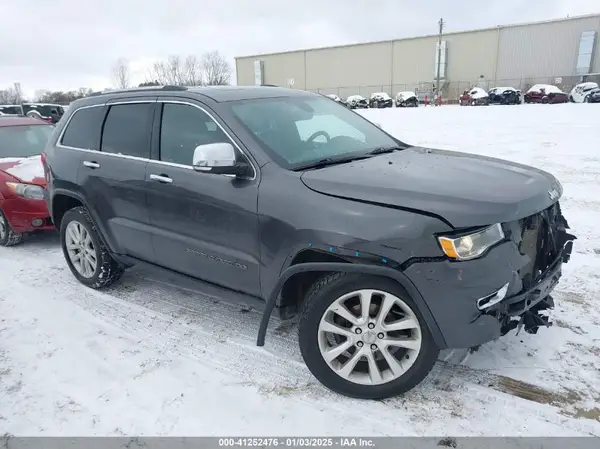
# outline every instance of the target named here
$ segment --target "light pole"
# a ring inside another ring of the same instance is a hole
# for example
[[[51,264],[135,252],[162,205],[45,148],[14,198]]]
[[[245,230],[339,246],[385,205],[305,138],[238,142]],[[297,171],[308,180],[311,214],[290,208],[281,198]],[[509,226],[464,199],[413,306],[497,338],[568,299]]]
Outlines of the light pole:
[[[438,22],[439,28],[438,50],[437,57],[437,63],[436,86],[436,96],[439,100],[440,90],[440,76],[441,66],[442,44],[442,37],[443,33],[444,21],[442,17]]]

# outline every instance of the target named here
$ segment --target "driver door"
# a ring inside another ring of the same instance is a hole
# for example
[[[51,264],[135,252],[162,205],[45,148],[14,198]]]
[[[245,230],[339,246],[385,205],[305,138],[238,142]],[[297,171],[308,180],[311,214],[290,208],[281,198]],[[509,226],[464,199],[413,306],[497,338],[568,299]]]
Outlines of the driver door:
[[[238,147],[201,103],[160,100],[161,106],[154,125],[153,160],[148,163],[146,175],[148,205],[156,264],[193,277],[255,296],[260,296],[259,268],[260,252],[258,233],[257,201],[258,195],[258,173],[255,167],[251,178],[243,179],[229,176],[197,172],[192,167],[194,150],[199,145],[224,142],[230,143],[239,151]]]

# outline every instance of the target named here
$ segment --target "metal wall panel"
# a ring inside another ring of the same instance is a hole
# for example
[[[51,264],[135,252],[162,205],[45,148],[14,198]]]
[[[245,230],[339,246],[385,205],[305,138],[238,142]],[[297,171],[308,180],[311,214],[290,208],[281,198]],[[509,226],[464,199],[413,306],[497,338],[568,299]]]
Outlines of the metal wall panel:
[[[383,91],[389,92],[392,83],[391,76],[391,42],[382,42],[384,43],[358,45],[326,49],[310,50],[306,52],[306,62],[307,90],[335,88],[351,88],[351,93],[341,93],[342,96],[357,94],[356,86],[372,87],[372,92]],[[371,94],[360,88],[362,95]]]
[[[600,30],[600,16],[577,19],[501,28],[499,46],[497,80],[530,79],[549,77],[574,75],[580,38],[583,31]],[[594,64],[598,64],[597,57]]]
[[[342,97],[358,93],[367,96],[374,91],[385,91],[392,95],[399,90],[413,89],[435,81],[435,52],[437,35],[401,40],[237,58],[235,63],[239,85],[254,85],[254,60],[259,59],[264,60],[264,83],[286,86],[289,79],[294,79],[294,88],[338,94]],[[568,77],[575,74],[575,69],[579,42],[582,31],[597,31],[600,39],[600,15],[539,23],[494,28],[469,32],[445,34],[443,38],[447,45],[447,91],[451,96],[473,84],[508,84],[516,87],[523,86],[535,80],[539,82],[550,82],[556,77]],[[592,66],[594,72],[600,72],[600,42],[597,41]]]
[[[446,80],[453,82],[475,82],[481,74],[489,80],[493,76],[495,68],[497,41],[497,30],[482,31],[467,33],[447,34],[443,38],[447,46],[447,67]],[[435,64],[437,37],[429,37],[394,41],[393,58],[393,84],[398,85],[404,84],[433,83],[436,77]]]
[[[287,87],[289,79],[293,79],[294,84],[292,88],[306,89],[304,57],[304,51],[293,52],[251,57],[237,58],[236,63],[237,85],[254,85],[254,60],[263,60],[263,83]]]

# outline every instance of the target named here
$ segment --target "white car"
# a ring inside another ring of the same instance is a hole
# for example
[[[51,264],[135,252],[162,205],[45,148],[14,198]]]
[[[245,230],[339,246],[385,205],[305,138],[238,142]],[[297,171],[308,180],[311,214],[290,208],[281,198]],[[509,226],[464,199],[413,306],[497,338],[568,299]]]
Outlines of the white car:
[[[409,91],[403,91],[396,94],[395,102],[397,107],[417,107],[419,103],[418,97],[415,92]]]
[[[583,103],[587,95],[593,90],[599,87],[597,83],[593,82],[585,82],[576,85],[571,91],[569,95],[569,101],[577,103]]]
[[[361,109],[369,107],[367,99],[361,95],[352,95],[347,97],[346,102],[348,106],[352,109],[361,108]]]

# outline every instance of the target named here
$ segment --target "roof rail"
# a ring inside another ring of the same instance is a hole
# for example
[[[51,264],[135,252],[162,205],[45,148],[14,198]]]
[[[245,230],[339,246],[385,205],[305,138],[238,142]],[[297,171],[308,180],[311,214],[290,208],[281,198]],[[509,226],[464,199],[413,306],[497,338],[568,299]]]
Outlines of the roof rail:
[[[94,92],[87,96],[94,96],[107,95],[117,93],[129,93],[144,92],[156,90],[175,91],[185,91],[189,89],[185,86],[169,85],[164,85],[160,86],[148,86],[129,88],[123,89],[109,90]]]

